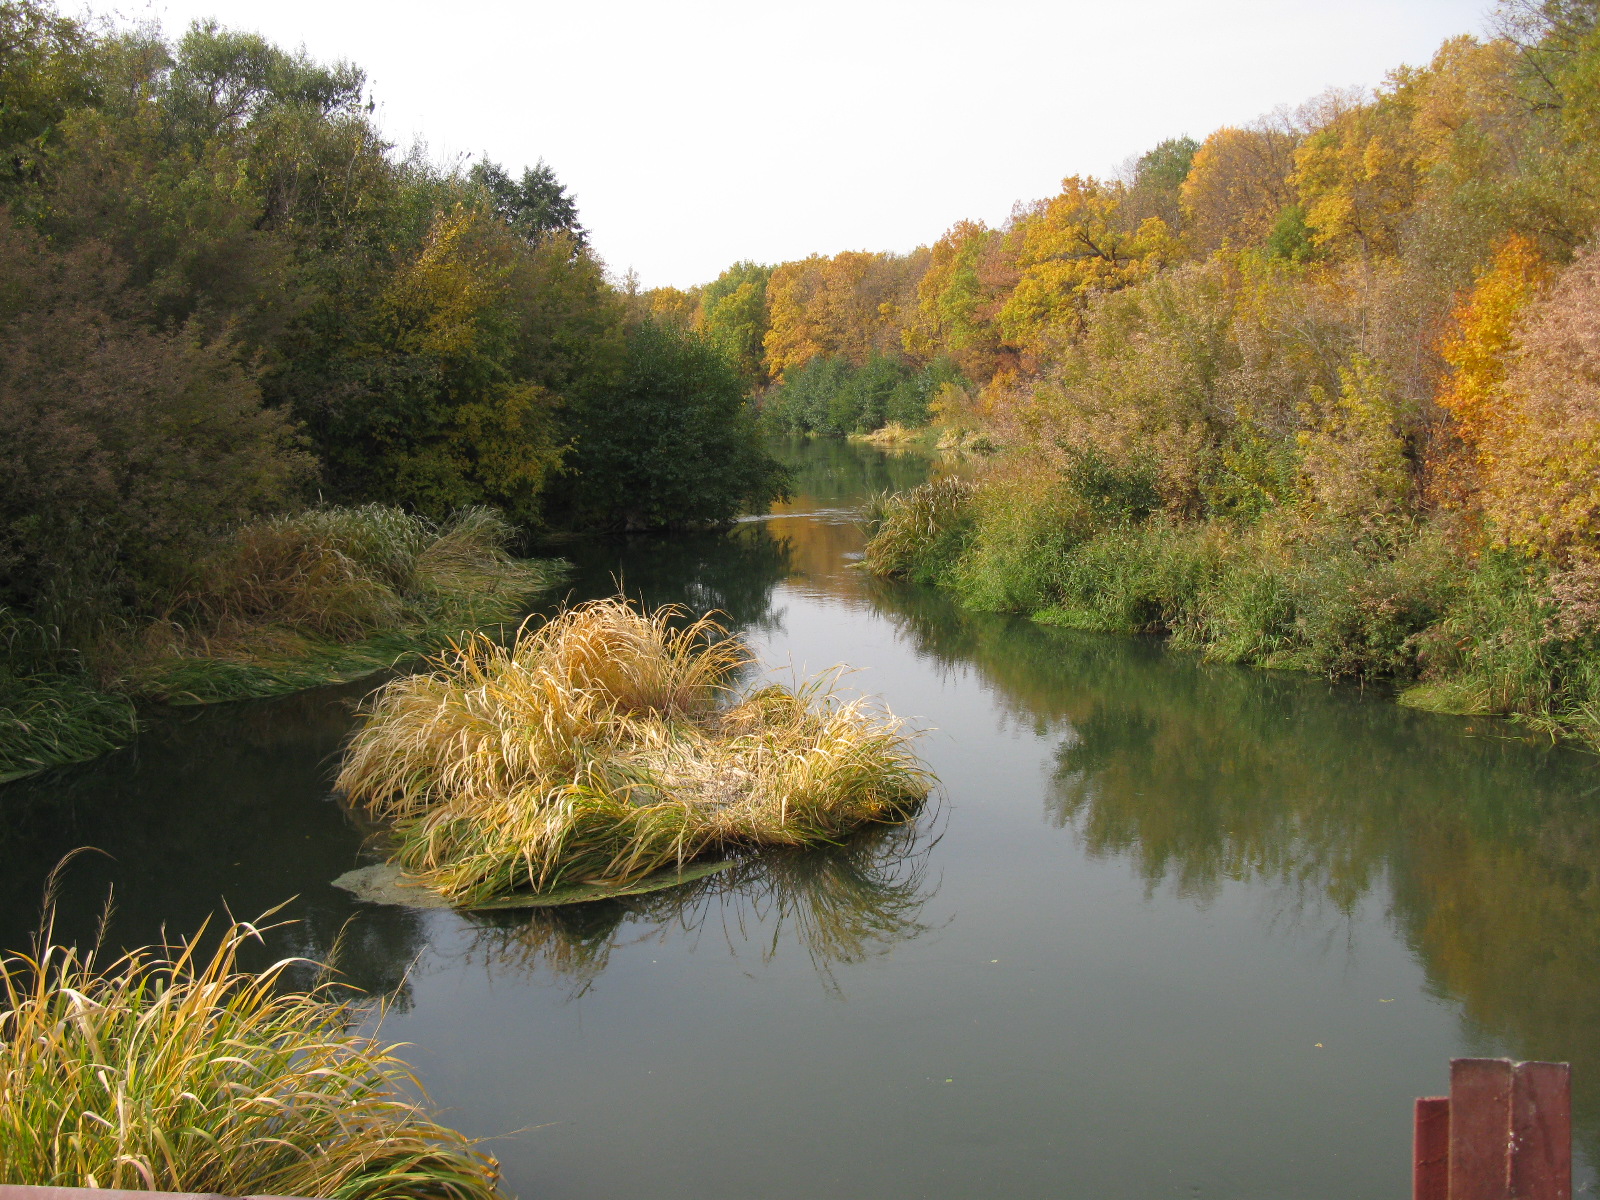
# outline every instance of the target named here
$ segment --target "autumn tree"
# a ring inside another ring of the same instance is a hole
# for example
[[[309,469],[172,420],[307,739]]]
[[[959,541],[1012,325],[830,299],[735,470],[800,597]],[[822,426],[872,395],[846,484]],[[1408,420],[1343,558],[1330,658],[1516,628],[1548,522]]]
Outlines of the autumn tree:
[[[1179,191],[1189,241],[1195,250],[1205,253],[1227,244],[1242,246],[1259,244],[1271,234],[1285,208],[1296,203],[1298,198],[1290,179],[1295,168],[1294,155],[1297,139],[1292,131],[1270,122],[1247,128],[1225,127],[1208,136],[1193,156],[1191,168]]]
[[[895,347],[901,338],[902,309],[922,265],[917,256],[847,251],[831,257],[815,256],[775,267],[765,290],[770,326],[763,340],[768,373],[775,376],[820,355],[841,355],[859,364],[875,353]]]
[[[770,319],[767,292],[774,268],[746,261],[732,265],[701,291],[698,327],[712,344],[716,346],[758,387],[769,381],[766,366],[764,340],[770,328]]]
[[[1482,377],[1488,397],[1500,399],[1505,411],[1488,422],[1495,439],[1485,462],[1483,508],[1497,534],[1506,541],[1560,560],[1600,558],[1600,254],[1589,248],[1556,278],[1546,295],[1532,300],[1510,336],[1516,341],[1502,383],[1492,379],[1497,367],[1473,358],[1465,348],[1460,356],[1469,373]],[[1506,247],[1484,302],[1483,334],[1476,339],[1492,360],[1494,343],[1508,340],[1496,332],[1498,314],[1514,308],[1538,277],[1538,269],[1517,246]],[[1468,413],[1474,412],[1464,394],[1459,403]]]
[[[902,344],[908,353],[925,360],[942,355],[950,357],[969,378],[985,381],[1015,361],[1015,350],[1004,342],[994,318],[1016,280],[1014,257],[1004,232],[989,229],[982,221],[962,221],[953,226],[933,245],[916,290],[916,306],[902,332]]]
[[[997,324],[1008,342],[1034,354],[1047,353],[1053,341],[1078,328],[1086,301],[1095,294],[1117,290],[1144,279],[1176,254],[1177,244],[1165,222],[1153,215],[1137,222],[1122,209],[1127,190],[1121,185],[1076,176],[1065,179],[1060,194],[1017,219],[1009,239],[1015,247],[1017,282],[997,312]]]

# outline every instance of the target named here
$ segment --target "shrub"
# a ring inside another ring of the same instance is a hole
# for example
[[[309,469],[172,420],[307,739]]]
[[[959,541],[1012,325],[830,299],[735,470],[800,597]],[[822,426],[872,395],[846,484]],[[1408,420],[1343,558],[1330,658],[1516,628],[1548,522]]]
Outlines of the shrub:
[[[1500,421],[1503,437],[1495,447],[1485,482],[1484,510],[1508,543],[1560,558],[1600,554],[1600,315],[1600,249],[1588,249],[1559,277],[1547,298],[1532,303],[1519,330],[1521,347],[1506,381],[1510,412]]]
[[[1079,544],[1059,562],[1053,574],[1054,603],[1038,614],[1039,619],[1056,624],[1118,632],[1161,632],[1180,627],[1215,568],[1211,532],[1203,527],[1185,527],[1159,519],[1142,526],[1118,526],[1107,529]]]
[[[714,346],[692,333],[646,319],[629,332],[627,364],[622,381],[613,392],[580,405],[575,414],[576,444],[561,506],[578,523],[630,530],[706,526],[729,521],[745,512],[762,511],[788,485],[785,471],[764,449],[742,375]]]
[[[262,407],[258,390],[225,340],[204,340],[188,329],[155,332],[133,319],[118,270],[92,244],[66,255],[50,251],[0,213],[0,445],[0,601],[61,605],[75,626],[130,603],[154,587],[169,583],[193,545],[224,525],[283,503],[306,479],[309,466],[282,414]]]

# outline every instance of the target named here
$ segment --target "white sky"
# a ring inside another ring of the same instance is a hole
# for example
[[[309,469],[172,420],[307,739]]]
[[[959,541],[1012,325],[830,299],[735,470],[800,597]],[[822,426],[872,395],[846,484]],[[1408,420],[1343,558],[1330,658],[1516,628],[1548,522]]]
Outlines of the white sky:
[[[1126,159],[1170,136],[1204,134],[1339,85],[1371,87],[1397,64],[1425,62],[1445,36],[1484,30],[1491,0],[836,0],[529,0],[525,3],[305,0],[98,0],[97,11],[160,19],[170,35],[206,15],[326,59],[350,59],[366,70],[386,135],[403,145],[422,137],[435,158],[487,154],[515,172],[543,156],[575,195],[596,249],[618,275],[633,267],[645,286],[706,282],[738,258],[773,262],[848,249],[903,250],[931,241],[958,218],[1003,221],[1015,201],[1051,195],[1067,173],[1113,174]]]

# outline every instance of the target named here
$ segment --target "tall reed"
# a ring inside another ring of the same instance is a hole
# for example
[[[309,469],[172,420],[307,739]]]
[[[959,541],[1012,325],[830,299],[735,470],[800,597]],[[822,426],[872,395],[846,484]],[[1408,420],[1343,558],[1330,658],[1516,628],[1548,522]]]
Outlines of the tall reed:
[[[0,1180],[5,1183],[369,1200],[393,1197],[500,1200],[497,1165],[461,1135],[437,1124],[420,1104],[420,1087],[393,1047],[349,1031],[352,1013],[325,989],[298,991],[286,987],[287,960],[256,974],[239,968],[239,952],[260,934],[250,924],[229,926],[209,954],[203,949],[204,931],[179,945],[133,950],[101,967],[91,953],[49,943],[48,925],[32,951],[0,957]]]

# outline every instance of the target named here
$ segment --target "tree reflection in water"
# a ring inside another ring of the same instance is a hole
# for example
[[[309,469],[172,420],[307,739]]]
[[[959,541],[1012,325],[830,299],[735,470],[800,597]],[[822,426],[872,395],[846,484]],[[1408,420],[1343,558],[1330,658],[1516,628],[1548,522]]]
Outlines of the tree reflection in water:
[[[1246,884],[1272,897],[1272,919],[1298,922],[1319,906],[1334,914],[1326,935],[1336,939],[1362,903],[1375,903],[1422,963],[1431,993],[1457,1007],[1468,1043],[1480,1052],[1573,1062],[1576,1115],[1591,1149],[1600,1158],[1600,993],[1594,979],[1600,956],[1600,807],[1593,755],[1531,737],[1508,723],[1422,714],[1317,678],[1212,664],[1147,639],[1044,628],[1019,619],[961,612],[944,597],[923,589],[884,586],[874,596],[917,652],[957,670],[974,667],[1017,722],[1060,737],[1045,819],[1074,833],[1090,856],[1126,860],[1146,883],[1206,906],[1231,884]]]
[[[919,914],[938,889],[928,878],[927,859],[937,840],[937,814],[926,813],[917,822],[862,831],[840,845],[814,849],[773,852],[740,861],[728,870],[663,892],[560,907],[463,914],[477,930],[462,956],[481,960],[492,974],[549,975],[561,981],[574,999],[594,987],[617,948],[676,937],[697,941],[718,928],[735,956],[743,945],[757,945],[763,962],[775,960],[787,939],[803,947],[825,988],[838,995],[834,966],[862,961],[926,932]]]

